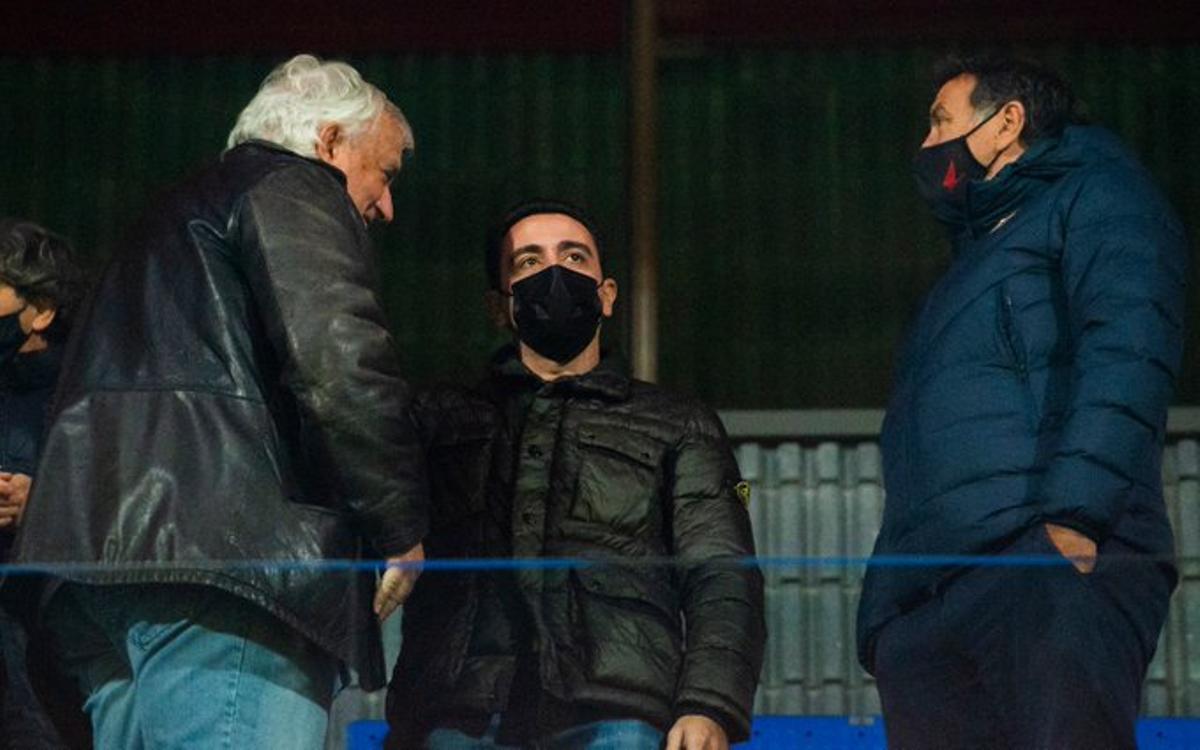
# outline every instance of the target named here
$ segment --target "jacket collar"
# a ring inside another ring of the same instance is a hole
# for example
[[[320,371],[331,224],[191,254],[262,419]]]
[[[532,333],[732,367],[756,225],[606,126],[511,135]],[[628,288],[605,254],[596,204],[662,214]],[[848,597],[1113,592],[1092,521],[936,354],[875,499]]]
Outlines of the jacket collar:
[[[967,209],[966,224],[954,243],[956,252],[964,243],[979,239],[992,232],[1005,217],[1011,216],[1023,206],[1046,190],[1060,177],[1061,173],[1042,168],[1045,162],[1051,161],[1046,157],[1056,149],[1059,139],[1049,138],[1034,144],[1017,161],[1001,170],[992,180],[978,180],[967,184]]]
[[[341,185],[346,186],[346,178],[344,173],[339,169],[319,159],[303,156],[280,145],[272,142],[260,139],[250,139],[228,150],[221,155],[222,162],[229,155],[236,152],[255,150],[266,151],[288,156],[314,164],[334,175]]]
[[[593,369],[587,373],[550,382],[543,381],[533,373],[521,362],[516,345],[508,343],[494,354],[490,363],[490,378],[492,382],[508,389],[526,388],[533,390],[547,388],[553,393],[599,397],[606,400],[621,401],[629,398],[632,382],[620,357],[610,352],[602,352],[601,362]]]

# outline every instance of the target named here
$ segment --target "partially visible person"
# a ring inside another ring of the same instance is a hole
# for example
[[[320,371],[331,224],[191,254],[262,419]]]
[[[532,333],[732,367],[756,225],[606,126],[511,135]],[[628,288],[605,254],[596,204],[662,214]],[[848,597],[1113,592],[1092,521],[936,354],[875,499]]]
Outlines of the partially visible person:
[[[70,245],[65,239],[33,223],[17,219],[0,219],[0,562],[7,562],[12,541],[25,509],[58,374],[70,317],[82,297],[84,282]],[[23,625],[0,608],[0,748],[7,750],[37,750],[65,746],[33,690],[26,665],[27,635]]]
[[[499,558],[506,561],[578,558],[593,563],[570,571],[557,566],[497,573],[487,571],[430,573],[420,580],[405,610],[403,644],[388,695],[389,747],[437,750],[532,747],[556,750],[722,750],[747,737],[765,641],[762,576],[742,559],[755,553],[746,506],[748,496],[723,428],[712,410],[693,400],[630,377],[615,357],[600,350],[600,324],[613,313],[618,285],[602,271],[607,258],[590,218],[579,208],[559,202],[535,201],[518,206],[501,222],[485,255],[492,311],[515,339],[496,354],[483,381],[473,389],[432,388],[417,396],[413,412],[429,455],[432,492],[429,555],[439,558]]]
[[[404,601],[418,569],[390,566],[376,587],[373,576],[325,568],[325,561],[380,557],[395,563],[421,561],[426,518],[424,464],[408,410],[409,393],[383,312],[368,224],[394,217],[390,187],[414,138],[402,112],[351,66],[302,54],[272,70],[238,119],[221,159],[163,196],[110,261],[74,327],[40,465],[15,549],[15,559],[28,566],[59,562],[65,582],[47,589],[38,607],[54,659],[79,687],[98,748],[323,748],[332,696],[352,668],[365,689],[382,687],[385,676],[378,622]]]
[[[949,59],[937,77],[927,136],[914,162],[919,191],[953,238],[953,265],[929,294],[900,363],[881,438],[887,499],[875,553],[882,556],[929,555],[1057,556],[1060,565],[871,566],[864,582],[858,621],[859,659],[877,677],[890,747],[900,750],[1132,750],[1142,687],[1176,582],[1172,533],[1162,496],[1161,461],[1167,414],[1183,350],[1188,248],[1184,228],[1146,170],[1113,133],[1076,122],[1070,86],[1039,63],[990,56]]]

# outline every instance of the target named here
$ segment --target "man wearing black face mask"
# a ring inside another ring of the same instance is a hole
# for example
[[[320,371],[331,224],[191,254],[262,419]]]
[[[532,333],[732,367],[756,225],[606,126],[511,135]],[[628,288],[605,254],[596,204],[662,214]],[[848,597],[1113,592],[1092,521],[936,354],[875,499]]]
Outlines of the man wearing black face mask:
[[[901,360],[881,439],[888,496],[876,556],[995,555],[1001,564],[963,567],[871,566],[864,584],[858,620],[860,660],[878,679],[890,746],[899,748],[1132,749],[1141,688],[1176,580],[1160,475],[1166,415],[1181,358],[1187,253],[1184,230],[1146,172],[1108,131],[1071,123],[1072,97],[1066,85],[1040,66],[1005,59],[979,58],[949,62],[932,108],[930,132],[914,164],[920,192],[951,235],[955,258],[920,312]],[[1014,558],[1037,555],[1055,564],[1034,568]]]
[[[22,517],[36,465],[49,406],[58,373],[69,316],[82,294],[82,274],[75,263],[70,245],[62,238],[28,221],[0,219],[0,562],[7,562],[13,535]],[[32,691],[25,663],[27,639],[23,627],[0,609],[0,748],[54,748],[64,746]]]
[[[607,563],[569,570],[562,567],[424,574],[405,607],[403,648],[389,691],[390,746],[432,748],[518,747],[659,749],[720,750],[747,736],[764,641],[762,578],[756,569],[730,563],[754,552],[736,464],[716,415],[699,404],[629,378],[600,347],[600,323],[612,314],[618,286],[603,274],[593,222],[575,206],[539,200],[516,207],[497,228],[486,255],[492,309],[517,339],[494,357],[489,378],[473,390],[439,388],[418,395],[414,412],[430,457],[431,529],[425,543],[431,558],[584,559]],[[678,566],[651,564],[671,556]]]

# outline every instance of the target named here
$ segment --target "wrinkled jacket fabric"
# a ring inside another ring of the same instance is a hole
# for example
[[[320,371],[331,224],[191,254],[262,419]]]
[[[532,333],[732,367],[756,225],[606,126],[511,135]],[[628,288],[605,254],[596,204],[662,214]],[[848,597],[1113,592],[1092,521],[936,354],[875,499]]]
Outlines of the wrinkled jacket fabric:
[[[928,295],[901,360],[881,439],[887,498],[875,555],[981,555],[1001,548],[1030,526],[1049,522],[1077,529],[1099,543],[1113,536],[1139,552],[1166,557],[1173,553],[1173,539],[1163,503],[1160,470],[1167,411],[1181,359],[1188,250],[1182,226],[1145,171],[1110,133],[1095,127],[1072,126],[1058,138],[1039,142],[992,180],[968,186],[969,225],[958,228],[952,265]],[[945,567],[871,567],[864,582],[858,622],[859,659],[871,669],[873,640],[884,623],[927,600],[957,572]]]
[[[67,577],[101,583],[196,583],[218,586],[264,608],[358,671],[365,687],[379,686],[384,676],[368,576],[322,571],[299,563],[401,553],[420,541],[426,526],[423,464],[407,406],[409,397],[378,300],[374,256],[364,226],[336,169],[260,142],[228,150],[218,163],[168,195],[138,228],[127,248],[110,262],[72,332],[38,476],[14,555],[22,563],[95,563],[128,567]]]
[[[533,656],[539,688],[568,706],[592,708],[596,716],[641,718],[665,729],[679,715],[700,712],[721,722],[734,741],[747,736],[765,637],[761,575],[756,567],[727,564],[755,553],[748,517],[737,491],[738,471],[720,422],[707,408],[626,376],[607,359],[589,374],[552,383],[537,381],[509,351],[489,381],[476,390],[436,389],[418,396],[415,412],[429,454],[432,497],[427,553],[431,559],[492,557],[527,558],[633,559],[646,565],[614,564],[547,570],[425,572],[405,608],[403,647],[388,694],[392,746],[406,747],[424,720],[448,709],[485,716],[508,710],[528,696],[509,696],[518,648]],[[649,564],[673,556],[677,564]]]

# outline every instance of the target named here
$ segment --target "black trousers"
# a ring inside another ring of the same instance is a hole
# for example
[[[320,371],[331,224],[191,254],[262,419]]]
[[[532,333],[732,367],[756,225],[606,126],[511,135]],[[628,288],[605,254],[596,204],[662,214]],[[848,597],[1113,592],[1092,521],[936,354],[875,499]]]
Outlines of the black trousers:
[[[67,747],[41,703],[32,686],[26,663],[28,640],[24,627],[0,607],[0,750],[60,750]]]
[[[1095,570],[1085,576],[1070,566],[984,566],[972,569],[947,583],[937,597],[886,625],[877,637],[875,666],[890,750],[1110,750],[1135,750],[1134,732],[1143,681],[1166,616],[1174,575],[1160,563],[1137,557],[1129,547],[1113,539],[1101,545]],[[1058,554],[1041,525],[1022,534],[1002,555]]]

